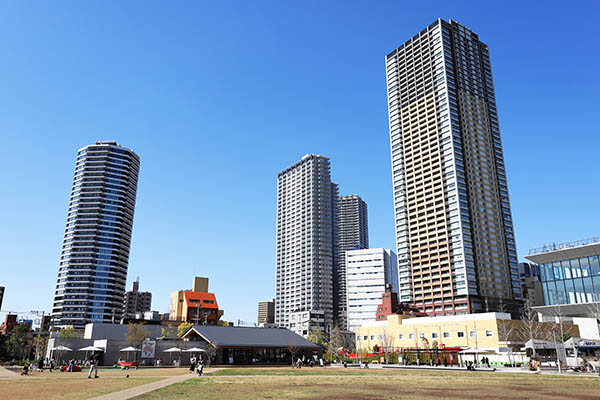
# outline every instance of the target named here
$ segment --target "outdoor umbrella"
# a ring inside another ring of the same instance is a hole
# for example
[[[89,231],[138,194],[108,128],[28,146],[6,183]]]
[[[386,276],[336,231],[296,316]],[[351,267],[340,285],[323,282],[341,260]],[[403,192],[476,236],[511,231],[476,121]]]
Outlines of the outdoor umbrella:
[[[179,364],[181,361],[181,354],[182,350],[176,347],[173,347],[163,351],[164,352],[166,352],[170,354],[170,361],[172,361],[172,358],[171,353],[175,352],[179,353]]]
[[[127,361],[129,361],[129,352],[133,351],[134,352],[139,351],[139,350],[132,346],[127,347],[119,350],[121,351],[119,352],[127,352]]]
[[[184,350],[184,352],[206,352],[206,350],[196,347],[195,347],[188,349]]]
[[[73,351],[73,350],[65,346],[59,345],[59,346],[52,348],[51,355],[51,359],[55,351],[60,351],[58,352],[67,351]],[[60,356],[60,353],[59,354]],[[57,363],[58,365],[58,362]]]
[[[88,347],[80,348],[79,351],[85,351],[86,353],[86,359],[90,357],[88,357],[88,352],[91,351],[92,353],[98,351],[104,352],[104,349],[98,347],[90,346],[86,346]]]

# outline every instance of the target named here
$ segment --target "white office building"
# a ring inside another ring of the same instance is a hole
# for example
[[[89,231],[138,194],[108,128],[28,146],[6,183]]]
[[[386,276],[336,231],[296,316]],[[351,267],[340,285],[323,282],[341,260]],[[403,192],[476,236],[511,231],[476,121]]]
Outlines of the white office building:
[[[362,325],[376,320],[377,307],[381,303],[386,284],[391,284],[394,292],[398,292],[398,276],[397,261],[395,253],[389,249],[379,248],[370,249],[350,250],[346,251],[346,270],[348,317],[348,330],[354,330]]]

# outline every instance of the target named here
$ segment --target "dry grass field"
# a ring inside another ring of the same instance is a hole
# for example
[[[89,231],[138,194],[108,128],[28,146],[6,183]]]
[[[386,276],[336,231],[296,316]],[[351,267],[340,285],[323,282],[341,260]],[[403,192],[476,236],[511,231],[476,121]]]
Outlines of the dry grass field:
[[[378,370],[310,369],[294,370],[290,369],[244,368],[226,368],[204,378],[197,378],[167,387],[139,397],[136,399],[222,399],[232,400],[245,399],[317,399],[321,400],[346,399],[421,399],[431,400],[458,399],[511,400],[520,398],[549,399],[597,400],[600,396],[600,378],[544,375],[491,373],[487,372],[453,372]]]
[[[0,379],[0,398],[13,400],[22,399],[42,399],[46,400],[61,399],[86,399],[145,384],[176,375],[186,374],[188,369],[143,369],[126,371],[113,369],[99,369],[99,379],[87,379],[87,372],[60,373],[54,372],[33,373],[29,376],[21,377],[14,379]],[[125,379],[127,373],[131,376]]]

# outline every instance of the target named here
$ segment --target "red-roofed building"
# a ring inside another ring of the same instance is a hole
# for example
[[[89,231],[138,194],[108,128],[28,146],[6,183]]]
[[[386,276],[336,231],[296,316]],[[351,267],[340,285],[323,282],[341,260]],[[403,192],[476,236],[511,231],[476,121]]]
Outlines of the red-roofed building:
[[[223,310],[219,310],[218,304],[214,294],[208,292],[208,278],[196,278],[194,280],[194,285],[193,290],[183,290],[171,293],[170,319],[180,321],[191,322],[198,325],[217,325],[219,320],[223,314]]]

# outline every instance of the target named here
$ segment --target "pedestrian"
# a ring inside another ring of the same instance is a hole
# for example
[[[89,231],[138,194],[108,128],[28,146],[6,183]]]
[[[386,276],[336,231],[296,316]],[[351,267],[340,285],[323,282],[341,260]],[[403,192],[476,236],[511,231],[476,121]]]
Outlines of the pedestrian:
[[[541,374],[541,363],[538,359],[536,362],[535,360],[536,372],[534,373],[538,374]]]
[[[21,375],[28,375],[29,369],[29,365],[26,363],[25,363],[22,370]]]
[[[74,362],[74,360],[72,359],[70,359],[68,365],[67,372],[73,372]]]
[[[44,364],[44,362],[42,358],[41,357],[38,361],[38,372],[43,372]]]
[[[92,372],[94,372],[94,379],[97,378],[98,378],[97,368],[98,356],[95,354],[93,354],[90,359],[90,367],[88,375],[88,379],[91,379],[92,375]]]
[[[49,361],[48,367],[49,365],[49,372],[52,373],[54,368],[54,361],[55,360],[51,359]]]
[[[189,373],[193,373],[196,367],[196,358],[193,354],[192,357],[190,359],[190,366]]]
[[[198,363],[197,372],[197,376],[202,376],[203,370],[204,365],[203,360],[201,357]]]

